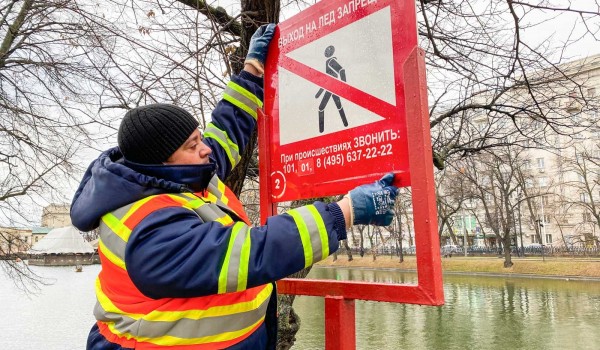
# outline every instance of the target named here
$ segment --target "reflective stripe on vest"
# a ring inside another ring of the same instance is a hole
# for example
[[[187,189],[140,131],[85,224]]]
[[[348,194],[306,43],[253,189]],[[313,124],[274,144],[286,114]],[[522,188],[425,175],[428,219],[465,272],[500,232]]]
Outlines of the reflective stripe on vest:
[[[235,222],[229,212],[247,220],[239,201],[221,181],[215,176],[210,183],[208,191],[201,193],[162,194],[148,197],[104,215],[100,227],[99,252],[103,267],[96,283],[97,304],[94,311],[101,333],[111,341],[130,348],[133,340],[136,349],[155,349],[164,346],[185,346],[188,350],[222,348],[233,345],[244,339],[262,324],[273,288],[272,284],[246,289],[250,249],[249,236],[250,226],[241,222],[235,223],[219,279],[219,295],[191,298],[172,298],[152,299],[145,296],[135,287],[126,270],[125,257],[125,248],[132,231],[138,223],[151,213],[162,208],[173,207],[185,208],[196,213],[204,222],[217,221],[228,227]]]
[[[329,256],[329,245],[327,231],[323,219],[314,205],[309,205],[290,210],[286,213],[292,216],[298,228],[304,252],[305,263],[305,267],[311,266],[314,262],[322,260]]]
[[[223,149],[227,155],[230,162],[232,169],[240,161],[239,146],[231,140],[225,131],[221,130],[212,123],[209,123],[204,131],[203,136],[207,138],[211,138],[217,141]]]
[[[226,186],[217,176],[214,176],[211,180],[209,184],[208,189],[209,193],[214,193],[217,198],[220,201],[225,205],[228,205],[229,198],[228,197],[225,193],[228,188]]]
[[[258,326],[264,319],[270,296],[273,288],[272,284],[265,285],[255,299],[248,302],[243,302],[228,306],[217,306],[203,310],[193,309],[182,311],[153,311],[148,314],[134,314],[125,312],[116,307],[103,292],[99,279],[96,283],[96,292],[98,299],[94,311],[96,318],[106,324],[112,333],[124,338],[133,338],[140,342],[146,342],[162,346],[202,344],[227,341],[244,335]],[[257,318],[257,314],[263,315]]]
[[[246,289],[247,283],[248,268],[251,244],[250,233],[250,227],[242,223],[238,222],[233,227],[229,242],[227,251],[219,277],[218,290],[218,294],[239,291]]]
[[[223,99],[229,102],[248,113],[255,119],[257,119],[257,109],[263,107],[263,102],[256,96],[241,86],[231,80],[224,91],[223,95]]]

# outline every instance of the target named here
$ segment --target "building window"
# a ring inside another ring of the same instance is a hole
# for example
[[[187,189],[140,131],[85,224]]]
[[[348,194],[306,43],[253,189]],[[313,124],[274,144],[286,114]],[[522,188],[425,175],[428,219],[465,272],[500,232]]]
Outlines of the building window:
[[[585,211],[585,212],[582,213],[582,217],[584,222],[587,222],[592,221],[592,216],[590,212]]]
[[[533,130],[539,130],[543,128],[543,126],[541,122],[537,120],[533,120],[531,124]],[[535,140],[534,141],[535,143]]]
[[[541,199],[543,205],[547,206],[549,203],[549,197],[547,196],[542,196]]]
[[[542,220],[541,223],[542,225],[540,226],[549,226],[550,222],[550,217],[549,215],[545,215],[540,219]]]
[[[484,121],[478,121],[477,123],[476,121],[476,126],[479,133],[485,133],[487,128],[487,123]]]
[[[536,234],[533,234],[531,238],[531,243],[536,244],[534,243],[539,243],[538,238]]]
[[[589,195],[586,193],[580,193],[580,201],[584,203],[588,203],[589,201]]]
[[[530,160],[524,160],[523,163],[523,169],[526,170],[530,169],[531,168],[531,164]]]
[[[465,203],[468,208],[474,208],[476,203],[474,199],[475,198],[468,198]]]
[[[544,169],[545,167],[544,158],[537,158],[536,160],[538,169]]]
[[[569,93],[568,102],[566,108],[568,112],[575,113],[578,111],[577,104],[578,95],[576,91],[572,91]]]
[[[538,179],[539,187],[546,187],[547,185],[547,178],[545,177],[541,177]],[[544,198],[543,196],[542,198]]]
[[[552,242],[552,234],[546,234],[545,236],[546,244],[551,244]]]

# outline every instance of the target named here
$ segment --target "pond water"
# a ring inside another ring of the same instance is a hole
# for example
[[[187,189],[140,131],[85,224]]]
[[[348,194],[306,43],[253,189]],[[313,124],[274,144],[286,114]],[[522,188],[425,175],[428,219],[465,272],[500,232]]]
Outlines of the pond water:
[[[445,306],[439,307],[360,301],[356,301],[356,317],[357,349],[534,349],[583,349],[600,350],[600,282],[529,278],[508,278],[454,275],[444,275]],[[296,349],[324,349],[324,298],[301,296],[296,298],[295,307],[301,318],[302,326],[297,338]],[[365,270],[334,268],[318,268],[311,271],[309,278],[373,281],[391,283],[417,283],[416,273],[402,273],[391,270]]]
[[[434,307],[360,301],[356,302],[357,349],[542,349],[546,350],[571,349],[600,350],[600,282],[446,275],[444,281],[446,306]],[[0,342],[2,349],[43,350],[84,349],[87,334],[93,322],[92,309],[95,302],[93,288],[94,280],[100,269],[99,265],[83,266],[83,272],[76,273],[72,267],[31,267],[51,284],[42,286],[37,294],[26,295],[4,276],[0,274]],[[324,332],[323,299],[315,297],[297,297],[295,306],[303,321],[294,349],[324,349]],[[314,268],[309,278],[319,278],[404,283],[416,283],[416,274],[385,270],[369,270],[330,268]]]

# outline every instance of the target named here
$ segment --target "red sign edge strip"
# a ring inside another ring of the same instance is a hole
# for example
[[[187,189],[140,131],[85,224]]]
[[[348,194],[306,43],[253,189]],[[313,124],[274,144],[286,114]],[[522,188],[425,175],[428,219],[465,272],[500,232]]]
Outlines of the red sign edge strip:
[[[429,125],[424,55],[423,49],[416,47],[409,56],[403,68],[406,74],[405,79],[418,87],[405,95],[408,114],[416,117],[407,119],[409,143],[409,157],[413,207],[413,214],[416,236],[418,285],[389,284],[349,281],[284,279],[277,282],[278,291],[283,294],[319,296],[341,296],[348,299],[370,300],[438,306],[444,304],[444,298],[439,238],[437,234],[437,211],[433,177],[431,139]],[[261,216],[264,210],[261,205]],[[266,221],[266,215],[261,217]],[[266,198],[271,204],[271,199]]]

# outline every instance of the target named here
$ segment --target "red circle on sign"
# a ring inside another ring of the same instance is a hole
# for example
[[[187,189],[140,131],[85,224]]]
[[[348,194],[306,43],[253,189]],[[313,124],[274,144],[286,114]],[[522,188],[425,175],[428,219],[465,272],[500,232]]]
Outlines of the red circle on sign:
[[[282,172],[278,171],[274,171],[276,172],[271,173],[271,181],[272,191],[271,191],[273,198],[278,198],[282,197],[285,192],[286,186],[286,180],[285,176]]]

